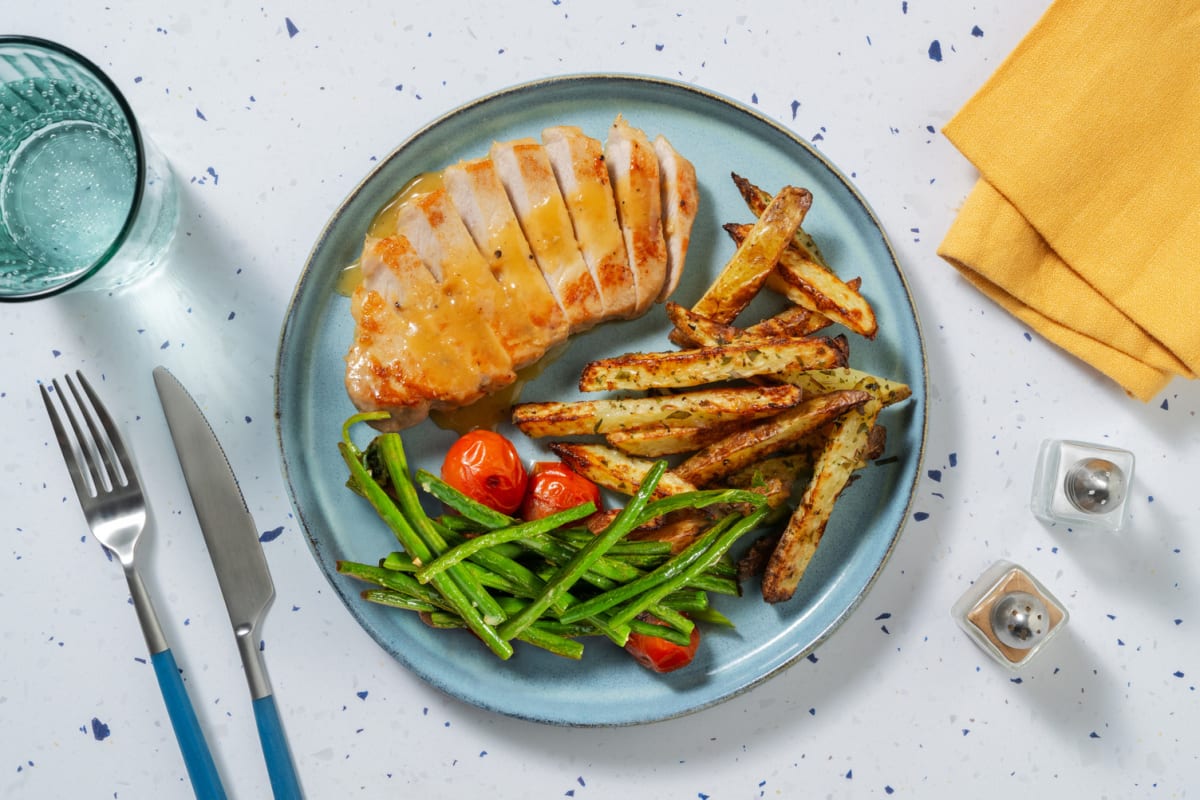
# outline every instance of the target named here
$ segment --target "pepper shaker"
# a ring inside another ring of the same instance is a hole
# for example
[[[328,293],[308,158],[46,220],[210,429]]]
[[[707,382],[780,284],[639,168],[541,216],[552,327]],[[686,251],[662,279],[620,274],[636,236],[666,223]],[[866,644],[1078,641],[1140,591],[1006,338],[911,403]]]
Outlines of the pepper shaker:
[[[1122,449],[1070,440],[1045,440],[1041,446],[1034,478],[1031,508],[1036,517],[1046,522],[1093,528],[1116,532],[1120,530],[1126,521],[1129,490],[1133,479],[1134,455]]]

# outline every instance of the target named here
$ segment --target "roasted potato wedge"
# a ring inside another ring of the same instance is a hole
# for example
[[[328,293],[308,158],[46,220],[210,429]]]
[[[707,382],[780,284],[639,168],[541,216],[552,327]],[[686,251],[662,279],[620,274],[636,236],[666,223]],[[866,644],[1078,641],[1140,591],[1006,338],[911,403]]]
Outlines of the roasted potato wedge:
[[[860,292],[811,259],[793,243],[780,253],[774,269],[764,282],[766,287],[782,295],[794,303],[819,313],[828,318],[867,338],[873,338],[877,331],[877,322],[873,309]],[[730,223],[723,226],[734,241],[740,245],[754,228],[750,225]]]
[[[763,599],[774,604],[791,598],[818,548],[838,497],[849,482],[856,466],[860,463],[868,447],[869,435],[881,408],[879,399],[870,394],[867,402],[841,416],[834,425],[834,431],[815,463],[812,477],[797,507],[781,535],[766,565],[762,582]]]
[[[732,180],[755,218],[760,216],[772,198],[771,194],[736,173],[731,173]],[[801,224],[793,238],[793,243],[807,253],[811,259],[821,266],[828,268],[828,264],[812,236],[807,233]]]
[[[649,427],[701,427],[734,420],[751,420],[777,413],[799,403],[804,392],[796,385],[782,384],[773,386],[704,389],[681,393],[574,402],[534,402],[517,404],[513,409],[512,422],[523,432],[532,437],[600,434]]]
[[[669,301],[665,306],[666,312],[673,325],[672,340],[683,347],[717,346],[739,341],[745,342],[757,339],[798,338],[810,335],[832,324],[829,319],[815,312],[800,306],[792,305],[775,315],[744,329],[718,322],[675,303]]]
[[[794,451],[755,462],[725,477],[722,483],[735,488],[749,488],[759,480],[779,480],[791,483],[811,475],[814,464],[831,432],[829,426],[803,438]],[[886,447],[886,427],[876,424],[869,433],[867,448],[862,459],[855,469],[863,469],[869,462],[882,457]]]
[[[704,448],[674,468],[671,472],[692,484],[703,486],[762,459],[787,449],[806,435],[852,409],[867,403],[873,397],[863,390],[844,390],[810,398],[797,406],[749,428],[735,433]]]
[[[875,376],[850,367],[840,367],[832,369],[810,370],[799,370],[785,369],[778,374],[781,379],[801,387],[808,394],[818,394],[839,389],[862,388],[878,396],[885,408],[908,398],[912,395],[911,387],[904,383]]]
[[[631,496],[637,492],[654,461],[629,456],[605,445],[561,442],[550,443],[550,448],[568,467],[604,488]],[[693,485],[667,470],[653,493],[654,499],[697,489]]]
[[[691,310],[722,323],[729,323],[753,300],[782,253],[793,239],[796,231],[811,205],[812,195],[808,190],[786,185],[766,206],[754,224],[746,227],[735,254],[714,282]]]
[[[753,421],[716,424],[705,427],[656,427],[612,432],[605,437],[608,444],[630,455],[651,458],[694,452],[744,427]]]
[[[713,347],[650,353],[633,353],[591,362],[585,366],[579,382],[580,391],[643,390],[653,388],[682,388],[774,373],[803,366],[812,369],[827,369],[845,364],[845,353],[842,347],[827,338],[792,339],[779,338]]]

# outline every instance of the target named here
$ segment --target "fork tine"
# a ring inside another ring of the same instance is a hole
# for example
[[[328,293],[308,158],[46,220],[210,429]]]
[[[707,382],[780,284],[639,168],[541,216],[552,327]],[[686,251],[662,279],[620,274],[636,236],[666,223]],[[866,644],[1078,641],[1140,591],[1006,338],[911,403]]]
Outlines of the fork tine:
[[[69,375],[67,379],[97,447],[109,478],[111,487],[123,486],[136,483],[134,469],[126,448],[115,423],[108,411],[82,372],[77,370],[76,376],[90,402],[91,412],[79,393]],[[97,426],[92,411],[103,428],[103,435]],[[120,467],[112,460],[115,455]]]
[[[55,408],[51,394],[46,388],[44,384],[39,385],[43,400],[71,479],[80,498],[96,496],[86,477],[76,454],[76,450],[59,414]],[[55,382],[56,393],[61,395],[61,391]],[[86,448],[81,447],[86,454]]]

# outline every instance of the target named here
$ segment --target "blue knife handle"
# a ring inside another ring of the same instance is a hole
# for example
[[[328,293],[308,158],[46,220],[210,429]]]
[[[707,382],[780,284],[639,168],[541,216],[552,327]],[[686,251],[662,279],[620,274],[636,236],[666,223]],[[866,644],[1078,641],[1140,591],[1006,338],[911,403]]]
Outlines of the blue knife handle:
[[[200,800],[224,800],[226,795],[212,756],[193,707],[187,694],[172,652],[169,648],[151,655],[151,660],[160,688],[196,797]]]
[[[253,707],[262,748],[266,763],[274,797],[278,800],[300,800],[303,796],[273,693],[253,700]]]

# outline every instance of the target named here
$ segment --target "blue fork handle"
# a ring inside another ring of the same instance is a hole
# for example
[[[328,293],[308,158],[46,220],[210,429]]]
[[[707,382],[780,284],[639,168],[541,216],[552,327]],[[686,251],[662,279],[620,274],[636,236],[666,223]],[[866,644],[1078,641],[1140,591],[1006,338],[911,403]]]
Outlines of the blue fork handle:
[[[252,700],[257,727],[275,800],[300,800],[303,796],[273,693]]]
[[[200,800],[223,800],[226,796],[222,783],[196,714],[184,687],[174,656],[169,648],[151,655],[151,659],[165,703],[196,797]]]

